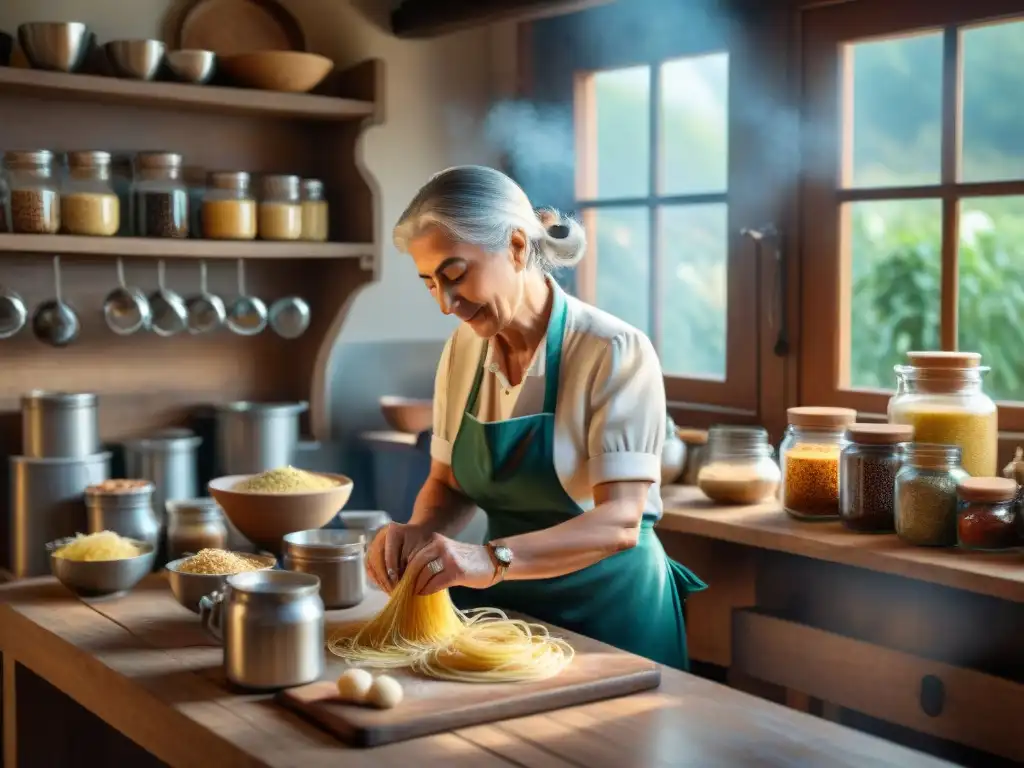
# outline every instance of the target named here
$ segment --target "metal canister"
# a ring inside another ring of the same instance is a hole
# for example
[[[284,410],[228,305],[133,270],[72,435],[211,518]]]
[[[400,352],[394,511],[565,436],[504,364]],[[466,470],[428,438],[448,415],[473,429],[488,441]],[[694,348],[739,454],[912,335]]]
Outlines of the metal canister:
[[[319,594],[319,579],[312,575],[282,570],[241,572],[227,577],[225,589],[200,599],[200,615],[204,627],[224,645],[224,671],[229,682],[240,687],[255,690],[273,690],[306,684],[319,679],[324,670],[324,605]]]
[[[229,533],[223,511],[212,497],[167,502],[168,525],[167,530],[167,548],[169,560],[176,560],[188,553],[195,553],[205,548],[224,549],[228,547]]]
[[[98,419],[97,398],[95,394],[54,392],[35,390],[21,397],[23,445],[23,456],[27,458],[85,458],[99,453],[101,449]]]
[[[292,464],[299,446],[300,417],[308,408],[308,403],[261,403],[244,401],[218,405],[216,411],[217,465],[219,474],[228,475],[260,473]]]
[[[162,528],[166,526],[166,501],[182,499],[191,499],[199,496],[197,451],[202,440],[190,430],[170,430],[142,439],[129,441],[124,444],[125,473],[131,477],[149,480],[154,483],[153,507]]]
[[[358,605],[366,596],[365,547],[366,538],[361,531],[337,529],[316,529],[292,533],[283,537],[283,551],[282,566],[287,570],[316,575],[320,580],[320,593],[326,609],[348,608]]]
[[[154,484],[147,480],[120,480],[106,480],[85,489],[85,501],[88,533],[94,533],[105,530],[113,531],[123,536],[151,543],[155,549],[159,546],[160,525],[153,507]]]

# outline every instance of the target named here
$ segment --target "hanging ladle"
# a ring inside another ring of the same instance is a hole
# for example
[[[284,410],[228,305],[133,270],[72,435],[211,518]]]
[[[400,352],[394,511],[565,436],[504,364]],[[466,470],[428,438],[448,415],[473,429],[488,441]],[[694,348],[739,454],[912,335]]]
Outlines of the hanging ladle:
[[[8,339],[17,334],[26,325],[28,313],[24,302],[18,293],[10,289],[0,285],[0,339]]]
[[[33,331],[38,339],[55,347],[65,347],[77,338],[80,328],[80,321],[74,310],[62,300],[60,261],[60,256],[53,256],[55,288],[55,298],[38,305],[33,317]]]
[[[227,316],[227,325],[234,333],[245,336],[251,336],[261,333],[266,327],[268,314],[266,304],[256,296],[248,296],[246,292],[244,265],[243,260],[239,259],[237,268],[238,280],[238,297],[231,306]]]
[[[104,319],[109,329],[118,335],[127,336],[149,327],[151,320],[151,309],[149,301],[141,289],[127,286],[123,261],[119,256],[117,264],[118,287],[111,291],[104,301],[103,308]]]
[[[200,263],[200,290],[199,294],[189,298],[186,303],[188,314],[188,331],[194,335],[205,333],[217,329],[224,323],[226,316],[225,304],[220,297],[209,292],[208,287],[206,263],[204,259]]]
[[[186,329],[188,315],[184,300],[175,292],[166,288],[165,262],[161,259],[158,263],[158,290],[151,294],[148,300],[151,308],[151,326],[154,332],[163,337],[170,337]]]

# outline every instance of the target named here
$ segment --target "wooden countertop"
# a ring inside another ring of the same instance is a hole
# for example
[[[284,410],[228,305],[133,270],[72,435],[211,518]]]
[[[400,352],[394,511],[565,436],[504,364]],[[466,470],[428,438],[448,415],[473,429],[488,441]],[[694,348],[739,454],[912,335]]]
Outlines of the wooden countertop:
[[[712,504],[696,487],[670,486],[663,489],[664,515],[658,526],[659,530],[690,534],[864,568],[973,592],[1016,602],[1024,602],[1024,550],[1006,553],[989,554],[950,549],[919,548],[904,544],[894,535],[871,535],[850,533],[837,522],[802,522],[789,517],[775,500],[757,505],[731,507]]]
[[[236,695],[225,688],[220,667],[221,649],[212,645],[191,613],[177,605],[161,576],[152,576],[125,598],[82,602],[49,577],[0,586],[0,650],[45,679],[169,765],[196,768],[215,765],[295,767],[443,765],[447,767],[612,768],[672,765],[733,766],[743,765],[918,766],[937,766],[949,764],[678,671],[665,669],[661,687],[656,691],[453,732],[369,750],[351,750],[261,695]],[[356,610],[332,612],[329,620],[344,620],[377,609],[383,597],[377,592]]]

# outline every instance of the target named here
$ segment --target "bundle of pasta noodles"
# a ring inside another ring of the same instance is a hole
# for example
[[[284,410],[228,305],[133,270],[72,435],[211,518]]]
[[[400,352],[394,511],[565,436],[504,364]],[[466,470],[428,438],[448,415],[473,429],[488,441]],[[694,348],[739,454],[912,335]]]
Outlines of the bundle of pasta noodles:
[[[372,620],[360,626],[343,629],[329,637],[328,650],[351,663],[375,667],[409,667],[435,678],[466,682],[511,682],[544,679],[556,675],[570,663],[574,652],[568,642],[550,635],[546,627],[509,617],[499,609],[485,608],[461,612],[453,604],[446,589],[425,597],[416,595],[414,582],[407,574],[397,585],[384,609]]]

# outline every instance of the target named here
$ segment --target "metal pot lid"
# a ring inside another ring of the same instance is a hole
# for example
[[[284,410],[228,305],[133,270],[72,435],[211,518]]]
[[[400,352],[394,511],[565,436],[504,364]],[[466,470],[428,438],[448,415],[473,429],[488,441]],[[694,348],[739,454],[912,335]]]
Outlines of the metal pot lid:
[[[227,577],[226,582],[232,591],[236,591],[247,597],[253,596],[266,597],[272,599],[291,599],[319,594],[320,579],[314,575],[282,570],[261,570],[234,574]]]
[[[358,554],[364,551],[366,540],[365,532],[358,529],[315,529],[288,534],[283,537],[284,551],[286,555],[313,560],[331,560]]]
[[[87,407],[95,407],[97,402],[97,395],[92,393],[74,393],[39,390],[32,390],[22,396],[21,401],[23,407],[33,407],[38,406],[74,408]]]
[[[310,406],[307,401],[301,401],[289,403],[285,402],[276,403],[272,402],[237,401],[229,403],[217,404],[217,411],[233,413],[276,413],[282,415],[292,413],[296,415],[306,412]]]

